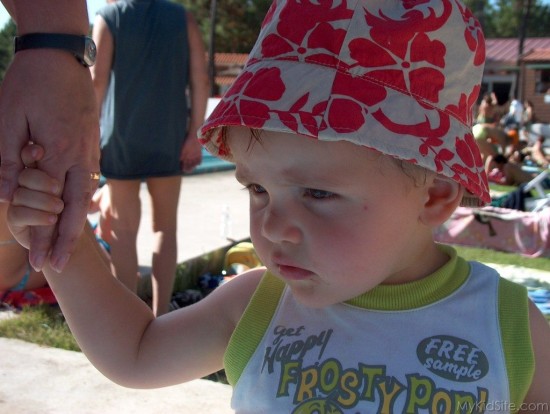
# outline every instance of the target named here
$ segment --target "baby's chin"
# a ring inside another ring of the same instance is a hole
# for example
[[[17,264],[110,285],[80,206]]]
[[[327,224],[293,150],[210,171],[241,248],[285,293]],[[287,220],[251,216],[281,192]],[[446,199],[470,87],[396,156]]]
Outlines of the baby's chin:
[[[323,286],[310,280],[305,281],[284,281],[289,287],[296,301],[302,305],[309,308],[318,309],[327,307],[344,302],[352,298],[347,296],[335,294],[334,288],[327,285]]]

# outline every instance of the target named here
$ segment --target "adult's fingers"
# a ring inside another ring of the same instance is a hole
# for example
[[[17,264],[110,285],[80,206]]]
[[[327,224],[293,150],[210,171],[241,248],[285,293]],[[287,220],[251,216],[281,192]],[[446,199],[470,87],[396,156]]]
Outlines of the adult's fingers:
[[[92,197],[98,185],[98,180],[91,177],[89,170],[84,170],[79,167],[69,171],[66,178],[63,199],[65,203],[65,207],[58,223],[56,238],[51,252],[50,261],[50,265],[54,270],[59,271],[63,269],[74,250],[77,242],[83,229]]]
[[[30,264],[37,268],[41,268],[49,254],[50,266],[57,271],[61,271],[64,267],[74,250],[79,237],[83,229],[93,193],[97,187],[98,180],[92,180],[90,174],[99,170],[99,146],[96,139],[89,140],[97,145],[86,148],[79,147],[84,153],[73,155],[73,159],[77,160],[66,172],[61,180],[58,176],[61,170],[55,163],[62,161],[63,157],[43,160],[38,163],[38,167],[60,182],[64,181],[62,192],[62,197],[65,207],[55,228],[43,227],[35,227],[31,229],[31,245],[29,257]]]
[[[182,169],[184,173],[189,173],[193,172],[195,168],[199,166],[201,163],[202,159],[203,158],[200,157],[196,158],[192,158],[184,159],[182,162]]]
[[[56,227],[53,225],[46,225],[34,226],[30,228],[29,262],[32,267],[37,271],[42,269],[51,251],[52,242],[56,233]],[[43,169],[50,177],[54,177],[59,186],[57,192],[61,192],[63,188],[65,175],[64,173],[63,164],[59,162],[58,170],[48,169]],[[25,148],[22,153],[22,158],[28,157],[28,148]],[[37,164],[40,169],[41,159],[38,161],[31,164]],[[25,159],[26,165],[30,161],[30,159]]]

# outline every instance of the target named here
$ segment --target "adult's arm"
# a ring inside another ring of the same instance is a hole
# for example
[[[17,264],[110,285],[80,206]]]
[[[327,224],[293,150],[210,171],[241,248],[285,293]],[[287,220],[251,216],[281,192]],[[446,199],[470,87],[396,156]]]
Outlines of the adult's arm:
[[[17,24],[18,34],[23,34],[37,32],[83,34],[87,34],[89,25],[88,20],[86,0],[80,0],[2,0],[3,5]]]
[[[185,172],[191,172],[195,167],[199,165],[202,159],[202,148],[197,139],[197,132],[204,120],[209,92],[209,86],[206,62],[206,54],[204,45],[199,28],[193,15],[186,10],[188,34],[190,53],[190,103],[191,107],[188,134],[183,146],[181,156],[182,170]]]
[[[77,239],[84,225],[89,204],[97,183],[90,180],[90,172],[99,170],[99,137],[98,112],[89,71],[77,62],[75,58],[65,51],[50,49],[34,49],[18,52],[7,71],[0,90],[0,152],[2,156],[0,171],[0,199],[8,201],[12,198],[19,173],[23,167],[20,158],[21,148],[31,140],[41,144],[46,152],[43,160],[37,166],[62,183],[65,208],[56,227],[48,226],[33,231],[30,253],[31,264],[37,269],[42,268],[51,247],[50,263],[56,269],[61,269],[75,247]],[[1,0],[4,5],[16,22],[19,35],[36,32],[51,33],[88,34],[88,18],[85,0]]]
[[[98,106],[100,113],[108,84],[113,61],[114,45],[113,37],[109,29],[107,24],[102,16],[96,15],[94,22],[92,36],[97,48],[97,55],[95,65],[91,67],[92,78]]]

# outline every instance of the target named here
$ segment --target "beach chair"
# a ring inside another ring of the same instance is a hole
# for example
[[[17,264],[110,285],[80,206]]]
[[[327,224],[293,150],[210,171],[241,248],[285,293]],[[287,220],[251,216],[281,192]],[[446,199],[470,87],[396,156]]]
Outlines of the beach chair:
[[[523,188],[524,192],[528,194],[533,190],[538,196],[526,199],[526,209],[530,211],[537,212],[550,205],[550,194],[546,193],[546,192],[543,186],[544,179],[550,178],[548,170],[546,170],[541,172],[534,178],[526,184]]]
[[[544,208],[537,212],[517,210],[490,206],[479,208],[458,207],[447,221],[434,230],[434,237],[437,242],[455,245],[478,247],[519,254],[526,257],[550,257],[550,208]]]

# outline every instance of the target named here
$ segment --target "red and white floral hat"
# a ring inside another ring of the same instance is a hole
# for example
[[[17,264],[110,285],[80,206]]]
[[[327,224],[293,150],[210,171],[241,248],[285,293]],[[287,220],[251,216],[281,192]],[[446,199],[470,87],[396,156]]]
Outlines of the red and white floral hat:
[[[480,24],[459,0],[274,0],[262,26],[261,33],[244,69],[200,130],[200,142],[214,155],[231,160],[230,149],[224,144],[221,127],[240,125],[258,129],[301,134],[328,141],[346,140],[419,165],[453,179],[463,185],[469,194],[462,204],[479,205],[490,201],[487,179],[480,154],[471,132],[473,106],[479,94],[485,56],[485,44]]]

